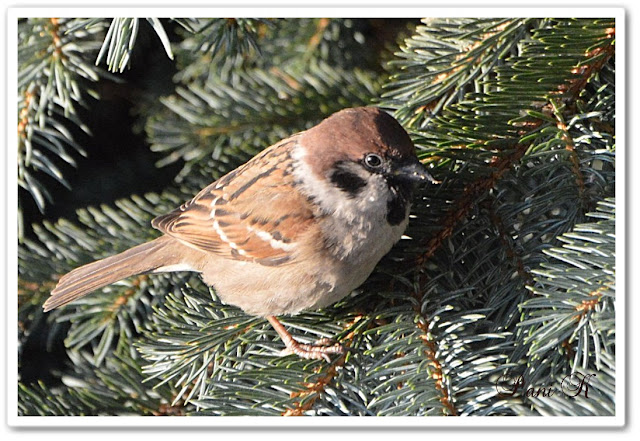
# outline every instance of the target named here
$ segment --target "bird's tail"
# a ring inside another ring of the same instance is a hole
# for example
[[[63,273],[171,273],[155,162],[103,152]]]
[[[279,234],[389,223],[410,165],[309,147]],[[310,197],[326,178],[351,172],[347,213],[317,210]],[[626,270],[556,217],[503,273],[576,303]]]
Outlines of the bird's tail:
[[[76,269],[61,277],[57,285],[43,306],[45,312],[46,312],[71,302],[93,291],[130,276],[151,271],[174,262],[169,262],[175,257],[170,253],[166,252],[166,247],[174,240],[169,237],[163,236],[152,241],[137,246],[116,255],[88,264]]]

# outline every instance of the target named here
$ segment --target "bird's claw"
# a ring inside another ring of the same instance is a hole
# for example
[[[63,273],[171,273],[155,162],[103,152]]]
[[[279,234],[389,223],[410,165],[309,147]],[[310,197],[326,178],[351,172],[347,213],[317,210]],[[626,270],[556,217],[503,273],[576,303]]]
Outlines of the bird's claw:
[[[330,362],[329,354],[340,354],[344,353],[344,348],[338,343],[333,343],[329,338],[322,338],[311,345],[298,343],[297,341],[292,341],[281,353],[282,356],[294,354],[302,358],[309,359],[323,359],[327,362]]]

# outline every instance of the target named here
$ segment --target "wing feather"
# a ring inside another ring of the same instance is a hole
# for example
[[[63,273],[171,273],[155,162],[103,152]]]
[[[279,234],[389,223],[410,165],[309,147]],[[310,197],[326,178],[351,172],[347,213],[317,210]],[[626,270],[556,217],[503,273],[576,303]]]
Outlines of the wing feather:
[[[296,239],[312,225],[313,213],[310,202],[293,187],[294,179],[292,174],[291,145],[296,140],[290,138],[269,148],[242,166],[205,188],[192,199],[170,213],[155,218],[152,222],[153,227],[198,249],[237,260],[247,260],[270,266],[284,264],[292,258]]]

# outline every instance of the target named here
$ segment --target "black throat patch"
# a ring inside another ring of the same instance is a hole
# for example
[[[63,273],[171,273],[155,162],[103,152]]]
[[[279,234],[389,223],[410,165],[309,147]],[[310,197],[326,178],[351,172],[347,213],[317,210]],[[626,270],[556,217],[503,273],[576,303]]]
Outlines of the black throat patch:
[[[348,194],[348,196],[352,198],[356,196],[367,184],[365,180],[353,172],[349,170],[345,164],[341,163],[337,163],[330,177],[331,182],[337,187]]]
[[[395,226],[400,224],[405,220],[407,208],[411,198],[413,187],[412,189],[412,184],[405,182],[389,181],[389,187],[392,195],[387,204],[387,220],[390,225]]]

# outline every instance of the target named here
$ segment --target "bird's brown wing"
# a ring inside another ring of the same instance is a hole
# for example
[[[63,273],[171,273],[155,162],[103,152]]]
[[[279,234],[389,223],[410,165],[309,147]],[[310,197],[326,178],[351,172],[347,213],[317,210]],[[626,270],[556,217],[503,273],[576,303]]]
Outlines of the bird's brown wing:
[[[293,188],[292,164],[290,148],[294,140],[288,139],[271,147],[244,165],[226,175],[204,189],[192,199],[177,209],[152,221],[153,227],[197,249],[234,259],[253,261],[265,265],[279,265],[288,262],[292,258],[295,240],[311,226],[313,215],[309,201]]]

